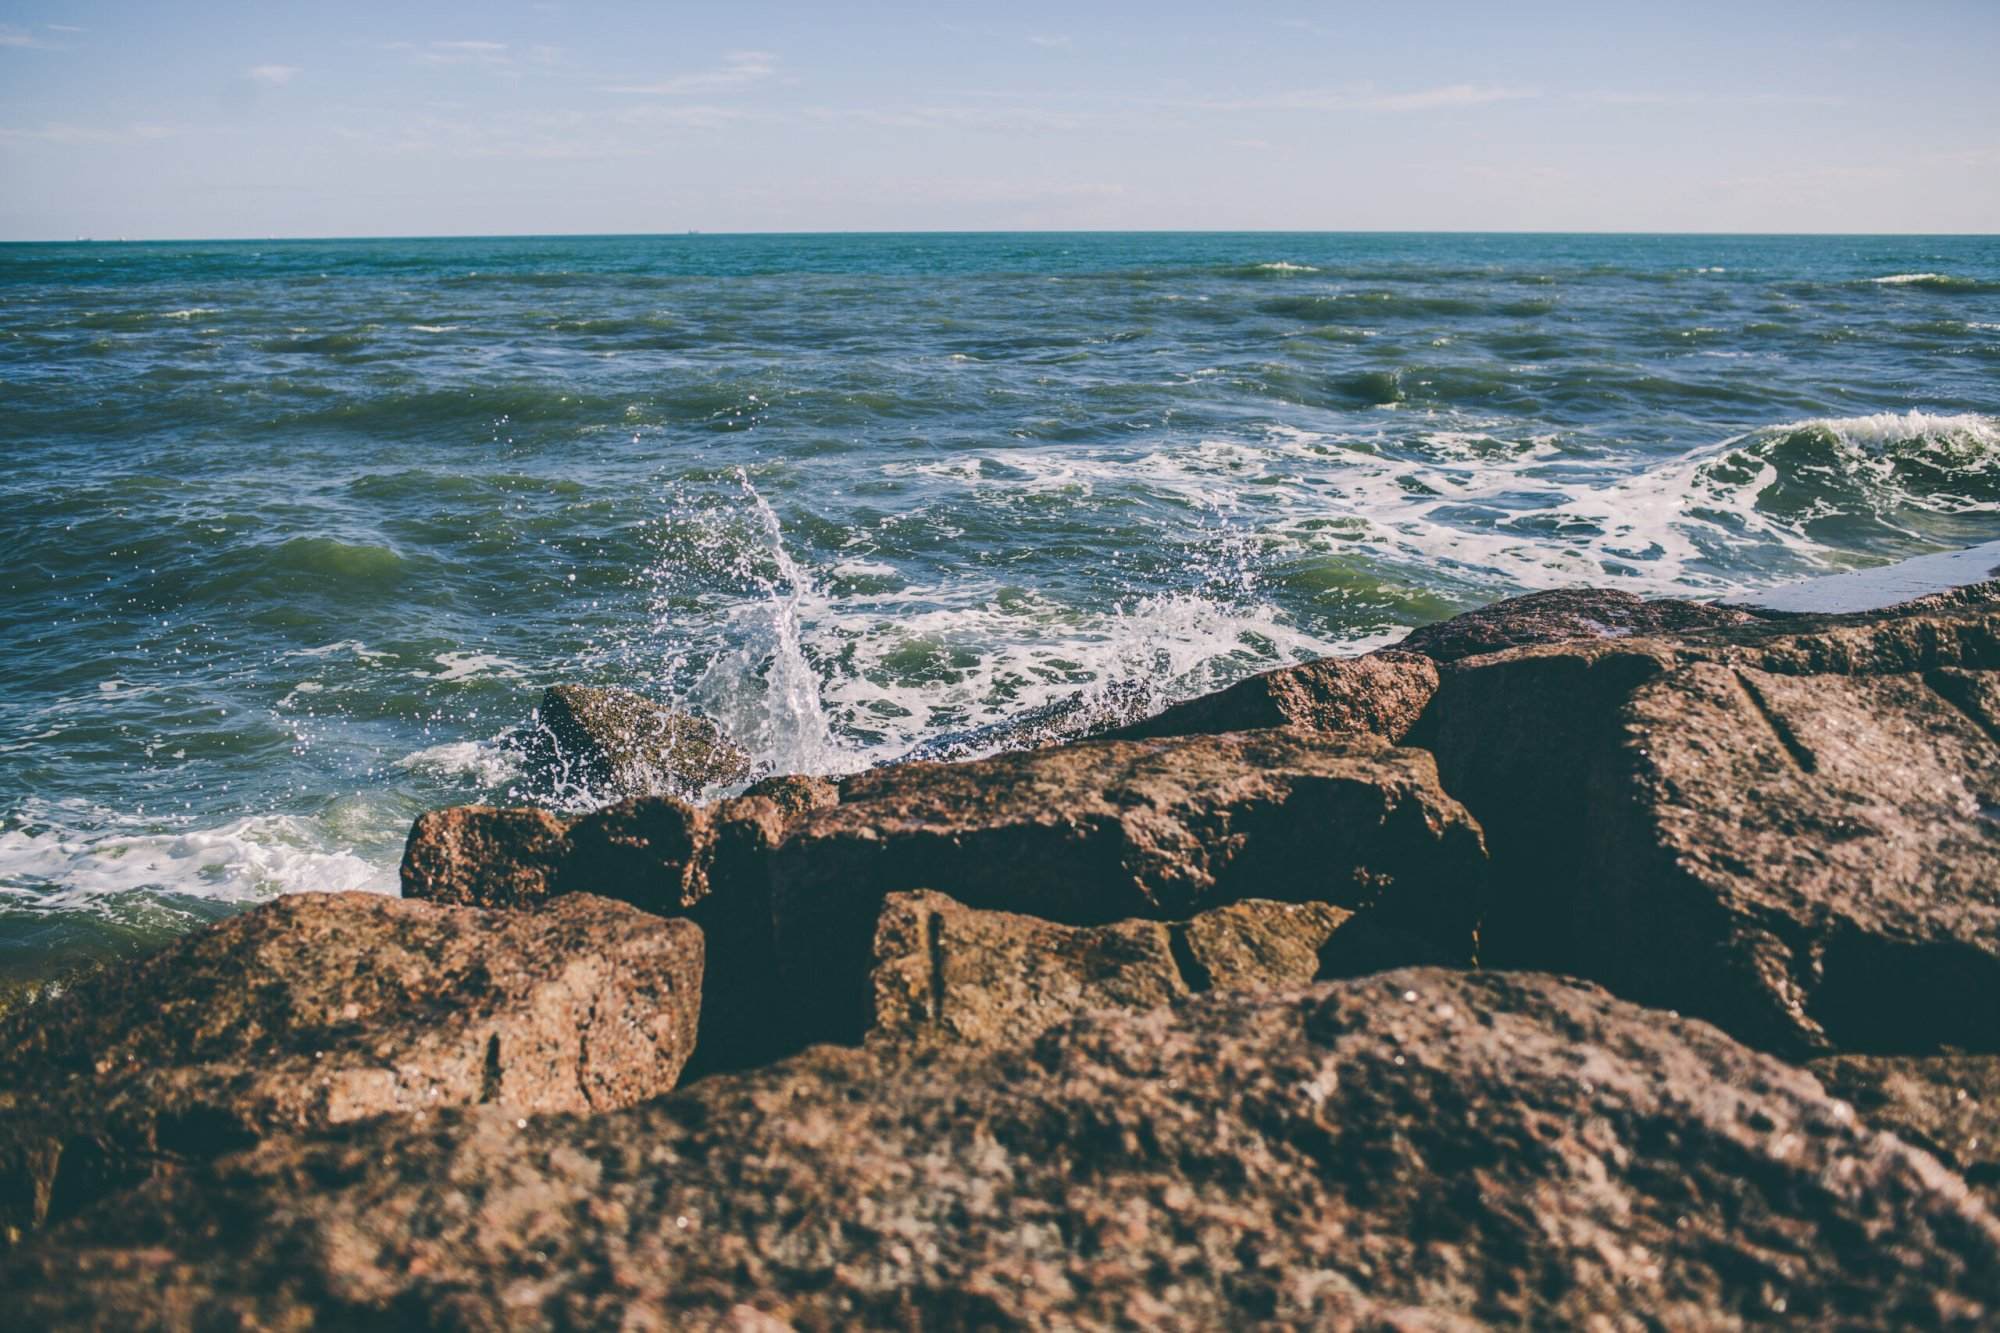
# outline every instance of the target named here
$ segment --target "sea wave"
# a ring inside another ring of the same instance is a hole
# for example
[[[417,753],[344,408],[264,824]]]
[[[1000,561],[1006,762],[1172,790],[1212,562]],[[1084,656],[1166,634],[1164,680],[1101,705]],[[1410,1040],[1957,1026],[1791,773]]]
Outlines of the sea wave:
[[[1879,286],[1916,288],[1922,290],[1959,293],[2000,291],[2000,282],[1933,272],[1891,274],[1867,279],[1868,283]]]

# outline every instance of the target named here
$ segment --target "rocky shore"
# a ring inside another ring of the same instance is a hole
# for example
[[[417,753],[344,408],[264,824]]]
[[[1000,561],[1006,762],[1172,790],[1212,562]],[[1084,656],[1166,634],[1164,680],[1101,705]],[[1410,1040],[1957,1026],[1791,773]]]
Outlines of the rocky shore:
[[[697,805],[692,794],[754,776],[725,736],[612,691],[551,690],[542,762],[630,794],[583,815],[466,806],[423,815],[409,836],[401,900],[353,894],[284,897],[0,1019],[0,1291],[23,1328],[1191,1326],[1989,1327],[2000,1320],[2000,582],[1874,611],[1810,616],[1575,590],[1522,597],[1421,630],[1384,652],[1286,667],[1142,718],[1132,703],[1048,710],[959,763],[951,746],[857,776],[765,775],[738,796]]]

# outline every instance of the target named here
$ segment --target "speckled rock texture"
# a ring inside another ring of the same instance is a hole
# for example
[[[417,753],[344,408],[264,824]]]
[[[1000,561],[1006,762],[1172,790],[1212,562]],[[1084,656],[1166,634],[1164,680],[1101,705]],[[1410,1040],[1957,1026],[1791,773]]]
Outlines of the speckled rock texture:
[[[529,785],[570,797],[586,795],[601,801],[665,794],[693,799],[709,788],[743,782],[751,773],[750,756],[709,720],[667,707],[633,691],[621,688],[560,685],[545,690],[525,740]]]
[[[18,1013],[0,1028],[0,1201],[5,1225],[24,1230],[157,1169],[239,1148],[268,1134],[308,1130],[372,1116],[432,1112],[447,1106],[490,1103],[526,1112],[611,1109],[671,1090],[694,1046],[704,945],[697,928],[580,894],[539,912],[494,914],[357,893],[289,895],[187,937],[146,960],[90,976],[61,997]]]
[[[770,859],[772,910],[780,979],[822,1038],[856,1039],[868,1022],[867,961],[880,901],[890,892],[930,888],[974,907],[1027,913],[1067,925],[1098,925],[1129,918],[1176,919],[1245,898],[1327,903],[1412,930],[1469,961],[1483,884],[1485,855],[1478,828],[1438,786],[1430,756],[1368,737],[1341,737],[1286,729],[1150,741],[1096,741],[954,765],[908,764],[856,776],[843,785],[843,802],[798,824]]]
[[[687,917],[703,928],[708,954],[702,1009],[702,1037],[690,1074],[743,1066],[797,1047],[795,1009],[775,986],[767,861],[796,818],[771,797],[759,794],[697,807],[673,797],[633,798],[566,821],[540,811],[461,807],[427,813],[415,821],[402,864],[403,891],[408,898],[502,908],[529,906],[579,892],[609,896],[655,914]],[[818,808],[833,801],[835,788],[817,779],[788,779],[778,794],[795,807]]]
[[[1334,733],[1373,735],[1399,743],[1414,726],[1437,686],[1437,667],[1429,658],[1403,652],[1382,652],[1346,658],[1327,658],[1254,675],[1224,690],[1177,704],[1143,721],[1106,733],[1108,739],[1139,739],[1293,726]]]
[[[2000,1055],[1896,1056],[1838,1055],[1815,1059],[1806,1066],[1832,1095],[1849,1101],[1868,1122],[1936,1155],[1981,1191],[1989,1207],[2000,1209]]]
[[[1218,993],[1143,1012],[1099,1010],[1019,1047],[819,1049],[761,1071],[708,1079],[668,1098],[589,1119],[482,1112],[374,1123],[313,1144],[275,1141],[82,1216],[0,1270],[18,1318],[33,1326],[170,1327],[1233,1327],[1476,1328],[1985,1327],[2000,1313],[2000,1225],[1960,1179],[1927,1154],[1865,1127],[1810,1076],[1741,1047],[1715,1031],[1545,976],[1412,970],[1295,991]]]
[[[1986,812],[1994,803],[1992,669],[2000,666],[2000,610],[1989,606],[1939,614],[1785,619],[1662,638],[1523,648],[1447,666],[1431,707],[1411,738],[1435,752],[1444,786],[1480,820],[1494,857],[1494,888],[1480,937],[1482,962],[1586,974],[1637,1000],[1708,1016],[1749,1042],[1799,1056],[1836,1046],[1874,1050],[1994,1049],[2000,1037],[1992,988],[2000,827]]]
[[[1673,599],[1646,600],[1629,593],[1607,589],[1575,588],[1541,592],[1504,600],[1413,631],[1394,648],[1442,663],[1527,645],[1675,634],[1754,622],[1754,617],[1742,610]]]
[[[1131,920],[1095,927],[1068,927],[1021,914],[967,908],[941,893],[919,892],[888,895],[877,919],[869,981],[874,996],[870,1040],[945,1040],[994,1044],[1022,1040],[1088,1008],[1149,1008],[1207,989],[1242,989],[1310,983],[1319,972],[1319,950],[1351,913],[1326,905],[1248,901],[1199,915],[1186,923]]]

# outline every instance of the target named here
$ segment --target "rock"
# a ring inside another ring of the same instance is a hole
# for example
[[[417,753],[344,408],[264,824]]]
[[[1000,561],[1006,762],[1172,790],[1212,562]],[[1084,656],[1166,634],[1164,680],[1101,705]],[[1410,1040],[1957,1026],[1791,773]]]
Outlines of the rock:
[[[703,961],[700,930],[594,897],[570,896],[540,912],[495,914],[358,893],[289,895],[188,936],[141,962],[106,970],[0,1027],[0,1205],[16,1230],[67,1214],[140,1176],[246,1145],[270,1134],[310,1130],[373,1116],[489,1102],[523,1112],[611,1109],[671,1090],[694,1044]]]
[[[1024,1039],[1091,1007],[1149,1008],[1197,991],[1309,984],[1319,970],[1319,949],[1351,913],[1325,905],[1246,901],[1175,923],[1132,919],[1096,927],[1070,927],[1015,913],[969,909],[941,893],[888,894],[877,918],[869,980],[874,1000],[870,1038],[937,1039],[990,1044]]]
[[[1067,925],[1099,925],[1128,918],[1175,919],[1247,897],[1326,903],[1409,929],[1467,960],[1480,905],[1485,856],[1478,827],[1439,789],[1430,756],[1367,737],[1335,737],[1289,729],[1154,741],[1096,741],[954,765],[909,764],[855,776],[843,785],[843,803],[806,819],[771,858],[772,909],[780,973],[821,1037],[852,1040],[867,1023],[866,962],[880,901],[890,892],[931,888],[976,908],[1023,912]]]
[[[1099,1010],[1026,1044],[995,1049],[818,1049],[766,1070],[705,1080],[670,1097],[589,1119],[464,1112],[426,1123],[378,1122],[317,1143],[271,1142],[193,1176],[159,1181],[48,1236],[0,1270],[20,1322],[31,1326],[806,1327],[1492,1327],[1989,1326],[2000,1314],[2000,1226],[1955,1174],[1893,1136],[1867,1130],[1807,1074],[1742,1048],[1703,1024],[1643,1010],[1547,977],[1407,970],[1298,992],[1218,993],[1143,1012]]]
[[[1111,739],[1135,739],[1294,726],[1329,732],[1369,734],[1399,743],[1415,724],[1438,684],[1437,668],[1428,658],[1402,652],[1383,652],[1348,658],[1328,658],[1254,675],[1222,691],[1179,703],[1144,721],[1105,734]]]
[[[839,787],[836,780],[815,776],[785,775],[766,777],[750,784],[742,794],[746,797],[763,797],[772,801],[786,816],[795,818],[838,803]]]
[[[672,795],[693,799],[709,788],[743,781],[751,775],[750,755],[731,741],[710,721],[663,706],[631,690],[558,684],[545,690],[527,743],[531,784],[552,792],[599,802],[633,796]]]
[[[700,1036],[688,1077],[756,1062],[793,1048],[794,1016],[775,987],[767,860],[794,820],[772,799],[749,796],[697,807],[671,797],[632,798],[567,821],[536,811],[464,807],[428,813],[415,822],[404,857],[402,884],[406,898],[490,907],[519,907],[568,893],[595,893],[665,916],[688,917],[700,926],[708,942]],[[819,779],[787,779],[804,800],[824,800],[833,788]]]
[[[428,812],[418,817],[407,840],[399,877],[406,898],[468,906],[511,908],[532,906],[551,896],[568,852],[568,823],[544,810],[528,808],[504,809],[474,805]]]
[[[1916,1052],[1948,1043],[1989,1050],[2000,1035],[1989,980],[1996,953],[1996,823],[1981,811],[1994,797],[1989,666],[2000,665],[2000,612],[1989,606],[1938,614],[1757,623],[1668,638],[1523,648],[1450,666],[1414,739],[1434,748],[1445,787],[1482,821],[1494,856],[1497,881],[1480,939],[1483,962],[1586,974],[1635,999],[1701,1014],[1754,1044],[1800,1056],[1838,1046]]]
[[[1118,681],[1080,691],[990,724],[938,736],[914,747],[889,763],[950,762],[1014,751],[1044,748],[1100,735],[1144,717],[1159,705],[1157,694],[1149,684],[1136,681]]]
[[[1196,915],[1181,927],[1185,970],[1194,989],[1236,990],[1305,985],[1321,975],[1322,961],[1330,939],[1354,917],[1350,911],[1320,903],[1287,903],[1247,900]]]
[[[1527,645],[1646,635],[1676,634],[1752,622],[1755,618],[1740,610],[1673,599],[1645,600],[1629,593],[1605,589],[1576,588],[1541,592],[1508,599],[1414,631],[1394,647],[1402,652],[1422,655],[1440,663]]]
[[[1868,1122],[1936,1155],[1983,1191],[1989,1207],[2000,1206],[2000,1056],[1877,1056],[1841,1055],[1812,1060],[1807,1067],[1832,1095],[1849,1101]]]

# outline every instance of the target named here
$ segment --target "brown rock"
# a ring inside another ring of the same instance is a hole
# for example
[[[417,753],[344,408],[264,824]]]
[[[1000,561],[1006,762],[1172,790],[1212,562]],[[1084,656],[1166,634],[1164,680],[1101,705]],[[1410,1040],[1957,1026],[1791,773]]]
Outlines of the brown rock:
[[[526,808],[504,809],[482,806],[467,806],[429,812],[417,817],[407,841],[400,874],[405,897],[433,902],[482,907],[520,907],[533,905],[551,896],[568,851],[566,822],[544,810]]]
[[[780,970],[802,1009],[828,1037],[857,1037],[867,1021],[866,960],[880,900],[889,892],[931,887],[973,907],[1025,912],[1067,925],[1096,925],[1131,917],[1172,919],[1248,897],[1333,904],[1413,929],[1467,959],[1479,907],[1485,856],[1478,829],[1438,787],[1430,756],[1367,737],[1334,737],[1290,729],[1155,741],[1097,741],[955,765],[908,764],[856,776],[843,785],[843,803],[804,821],[771,858],[772,909]]]
[[[1422,655],[1440,663],[1527,645],[1634,636],[1674,635],[1726,626],[1754,623],[1755,617],[1737,609],[1671,599],[1647,600],[1628,593],[1606,589],[1576,588],[1541,592],[1508,599],[1414,631],[1394,647],[1403,652]]]
[[[1348,658],[1330,658],[1269,671],[1242,681],[1224,690],[1177,704],[1142,722],[1105,734],[1109,739],[1137,739],[1294,726],[1334,733],[1361,733],[1399,743],[1416,722],[1437,686],[1437,667],[1427,658],[1403,652],[1383,652]]]
[[[763,797],[772,801],[786,816],[795,818],[838,803],[840,789],[836,780],[817,776],[784,775],[766,777],[750,784],[742,794],[746,797]]]
[[[495,914],[358,893],[290,895],[182,939],[141,962],[108,969],[0,1028],[0,1199],[16,1229],[70,1212],[139,1176],[250,1143],[268,1134],[309,1130],[372,1116],[489,1102],[521,1111],[599,1110],[622,1106],[671,1089],[694,1044],[703,960],[700,931],[588,895],[567,897],[540,912]]]
[[[870,980],[875,1002],[870,1036],[903,1040],[934,1037],[987,1044],[1026,1039],[1084,1009],[1100,1007],[1149,1008],[1190,993],[1176,964],[1166,923],[1135,920],[1088,928],[1070,927],[1019,914],[969,909],[940,893],[893,893],[885,899],[876,924]]]
[[[1973,701],[1988,677],[1957,670],[2000,665],[2000,612],[1988,607],[1944,615],[1803,619],[1708,630],[1678,639],[1633,639],[1519,649],[1450,666],[1414,738],[1434,748],[1446,788],[1482,821],[1496,862],[1494,901],[1481,931],[1481,958],[1490,964],[1579,972],[1635,998],[1706,1015],[1756,1044],[1800,1054],[1835,1044],[1919,1051],[1950,1042],[1985,1049],[1995,1041],[1993,1000],[1981,997],[1991,953],[1993,822],[1979,812],[1992,733],[1938,688]]]
[[[1348,910],[1320,903],[1282,903],[1248,900],[1199,914],[1181,926],[1190,980],[1195,989],[1233,990],[1306,985],[1321,975],[1323,956],[1331,937],[1354,917]]]
[[[585,796],[597,801],[635,796],[672,795],[693,799],[708,788],[743,781],[751,772],[750,756],[730,740],[710,721],[663,706],[629,689],[559,685],[544,691],[529,745],[531,780],[562,795]]]
[[[1640,1009],[1553,979],[1516,974],[1408,971],[1304,990],[1210,995],[1143,1012],[1099,1010],[1022,1047],[818,1050],[769,1069],[707,1080],[667,1098],[589,1119],[463,1113],[422,1125],[382,1121],[315,1144],[271,1143],[81,1217],[0,1270],[18,1321],[34,1326],[861,1327],[1743,1327],[1978,1327],[2000,1315],[2000,1226],[1955,1174],[1893,1136],[1868,1131],[1808,1075],[1740,1047],[1705,1025]]]
[[[1936,1155],[1984,1192],[1989,1207],[2000,1206],[2000,1057],[1988,1055],[1926,1056],[1875,1056],[1841,1055],[1812,1060],[1807,1067],[1832,1095],[1849,1101],[1868,1122]]]
[[[987,1044],[1026,1039],[1087,1008],[1148,1008],[1202,990],[1308,985],[1319,972],[1319,950],[1351,913],[1325,905],[1247,901],[1198,915],[1185,923],[1131,920],[1095,927],[1070,927],[1019,914],[968,908],[941,893],[888,894],[876,922],[870,979],[874,1002],[870,1036],[901,1040],[938,1038]]]

